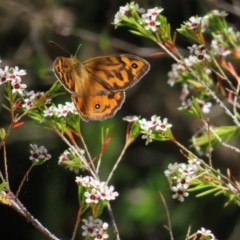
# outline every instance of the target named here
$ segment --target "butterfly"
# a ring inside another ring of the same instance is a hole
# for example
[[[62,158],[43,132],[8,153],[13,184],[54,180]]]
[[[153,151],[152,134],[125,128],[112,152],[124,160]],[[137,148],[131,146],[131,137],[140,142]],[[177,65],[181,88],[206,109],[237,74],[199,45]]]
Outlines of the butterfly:
[[[121,107],[125,99],[125,90],[126,90],[136,84],[150,69],[150,64],[145,60],[135,55],[123,54],[121,55],[117,55],[103,56],[91,58],[81,62],[75,57],[65,58],[67,57],[57,57],[54,62],[53,66],[53,70],[55,74],[67,91],[71,93],[71,97],[79,114],[84,121],[95,120],[104,120],[113,117],[115,114]]]

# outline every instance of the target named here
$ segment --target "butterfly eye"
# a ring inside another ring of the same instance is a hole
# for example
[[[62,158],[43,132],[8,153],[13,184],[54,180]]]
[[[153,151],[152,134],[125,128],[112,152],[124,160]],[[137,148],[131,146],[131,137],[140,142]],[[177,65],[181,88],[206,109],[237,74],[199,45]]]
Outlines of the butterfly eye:
[[[130,66],[133,66],[131,67],[135,69],[138,68],[138,64],[134,63]]]

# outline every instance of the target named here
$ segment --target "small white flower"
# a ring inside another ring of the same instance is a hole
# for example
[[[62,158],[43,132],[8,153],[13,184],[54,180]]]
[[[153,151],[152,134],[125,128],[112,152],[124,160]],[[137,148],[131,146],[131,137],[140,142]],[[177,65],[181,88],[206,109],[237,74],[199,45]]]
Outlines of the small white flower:
[[[179,166],[179,165],[177,162],[173,164],[170,163],[168,166],[168,170],[165,170],[164,173],[166,177],[169,177],[171,175],[177,175]]]
[[[213,234],[212,235],[211,231],[206,229],[202,227],[201,230],[199,230],[196,232],[204,236],[210,236],[211,238],[211,240],[214,240],[215,238]]]
[[[172,71],[168,72],[168,78],[169,78],[167,83],[171,86],[171,87],[175,85],[176,81],[180,79],[180,77],[177,67],[178,69],[178,64],[173,64],[172,67]]]
[[[199,169],[199,165],[200,167],[201,162],[195,158],[194,159],[188,160],[189,165],[196,173]]]
[[[151,20],[155,21],[157,18],[157,16],[165,9],[156,7],[155,8],[149,9],[147,11],[146,16],[148,16]]]
[[[105,234],[103,230],[101,230],[97,233],[96,234],[94,240],[103,240],[108,238],[108,234],[106,232]]]
[[[185,164],[181,164],[181,165],[178,170],[179,172],[183,174],[183,176],[191,176],[195,174],[195,172],[192,167]]]
[[[170,128],[173,127],[171,126],[173,125],[168,123],[168,119],[166,118],[164,118],[162,122],[161,120],[155,128],[157,131],[166,131]]]
[[[144,21],[147,25],[145,27],[146,30],[150,30],[154,32],[158,31],[157,30],[157,28],[160,24],[160,22],[158,21],[147,18],[143,18],[143,23]]]
[[[73,113],[74,114],[78,114],[77,110],[73,102],[66,102],[65,104],[65,108],[67,108],[69,112]]]
[[[130,115],[132,116],[127,116],[122,119],[125,121],[130,122],[134,122],[138,120],[140,118],[138,116]]]
[[[70,151],[66,150],[60,155],[58,163],[60,164],[61,162],[69,160],[68,154],[69,156],[69,152]]]
[[[21,84],[21,80],[18,76],[15,80],[12,80],[11,84],[13,88],[12,92],[14,93],[17,92],[22,95],[24,90],[27,86],[26,84]]]
[[[29,98],[25,98],[24,100],[24,104],[22,104],[22,107],[26,109],[29,109],[34,105],[33,100],[32,100]]]
[[[88,235],[92,237],[94,237],[96,234],[98,230],[98,228],[96,228],[95,223],[95,221],[93,217],[91,216],[90,215],[89,220],[85,219],[82,220],[84,224],[82,227],[83,231],[84,230],[82,234],[83,236],[87,236]]]
[[[220,17],[224,17],[228,16],[228,13],[224,11],[221,11],[221,12],[218,10],[212,10],[212,14]]]
[[[185,186],[183,186],[179,184],[177,186],[173,186],[172,189],[175,193],[175,194],[171,196],[175,199],[177,199],[182,202],[184,201],[184,197],[188,197],[189,195],[189,194],[184,187]]]
[[[56,109],[56,113],[59,118],[62,117],[64,117],[68,115],[69,109],[68,107],[62,104],[58,104],[58,107]]]
[[[44,117],[49,117],[53,116],[56,110],[57,109],[53,106],[50,106],[50,107],[46,109],[43,111]]]
[[[87,176],[83,177],[76,177],[76,180],[75,181],[79,184],[80,184],[84,187],[90,187],[91,185],[91,183],[89,182],[91,182],[93,178],[90,176]]]
[[[188,29],[194,29],[198,27],[201,22],[201,19],[203,18],[199,17],[193,17],[195,16],[191,17],[190,17],[189,21],[185,24],[190,28]]]
[[[150,121],[148,121],[144,118],[139,120],[140,127],[143,131],[147,131],[150,130],[150,129],[152,126]]]
[[[187,189],[189,185],[188,184],[188,183],[190,179],[190,177],[188,176],[183,176],[178,178],[177,177],[177,181],[181,187],[182,186],[184,189]]]
[[[210,102],[204,102],[203,100],[197,99],[196,98],[198,105],[199,103],[199,107],[203,110],[202,111],[204,114],[208,114],[209,113],[212,106],[212,103]]]
[[[94,189],[91,189],[91,192],[85,192],[84,195],[86,198],[86,203],[93,203],[97,204],[99,201],[99,196],[100,198],[99,193],[96,189],[92,188]]]
[[[119,196],[118,192],[114,191],[114,187],[112,186],[109,187],[105,185],[101,187],[99,191],[101,200],[105,200],[109,201],[111,200],[115,200],[116,197]]]
[[[142,139],[146,139],[145,145],[147,145],[153,141],[151,137],[152,130],[148,130],[143,136],[142,134]]]

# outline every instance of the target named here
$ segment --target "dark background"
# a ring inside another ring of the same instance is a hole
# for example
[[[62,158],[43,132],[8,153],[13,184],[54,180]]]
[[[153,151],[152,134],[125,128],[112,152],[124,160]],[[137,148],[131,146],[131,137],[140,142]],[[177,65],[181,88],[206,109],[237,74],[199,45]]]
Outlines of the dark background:
[[[100,149],[101,128],[112,127],[114,138],[107,149],[103,159],[100,175],[102,181],[106,179],[124,144],[126,123],[122,121],[122,117],[133,114],[149,118],[154,114],[169,118],[175,136],[183,145],[188,146],[190,137],[201,125],[199,120],[185,116],[176,109],[180,106],[179,96],[181,91],[181,86],[169,87],[167,74],[173,62],[168,56],[150,57],[152,53],[162,51],[150,40],[131,35],[126,28],[114,29],[111,23],[120,6],[125,5],[126,1],[114,0],[79,0],[59,1],[55,0],[43,1],[14,1],[0,0],[0,45],[1,67],[8,65],[12,67],[18,66],[28,72],[22,79],[28,86],[28,90],[47,91],[56,79],[52,71],[52,65],[55,57],[71,55],[48,41],[53,41],[74,55],[79,45],[82,44],[78,54],[80,61],[95,56],[117,53],[132,53],[143,57],[151,63],[151,71],[133,88],[128,90],[124,105],[114,118],[101,122],[82,123],[82,130],[92,156],[98,156]],[[227,208],[222,207],[227,200],[224,196],[196,198],[192,192],[183,204],[174,200],[163,172],[170,163],[186,161],[175,145],[169,142],[154,142],[146,146],[144,141],[139,138],[127,151],[111,182],[120,195],[112,204],[113,210],[120,233],[121,239],[127,240],[132,239],[169,239],[168,231],[163,227],[167,224],[166,214],[159,196],[159,190],[164,194],[170,213],[175,239],[184,239],[189,225],[194,232],[202,227],[209,229],[220,239],[240,240],[239,219],[239,208],[231,203]],[[75,183],[75,174],[58,166],[58,157],[67,147],[57,136],[36,126],[32,120],[25,118],[25,125],[13,131],[7,141],[7,154],[9,166],[10,187],[14,193],[31,163],[29,159],[30,143],[46,146],[53,158],[43,165],[33,169],[20,194],[20,199],[31,213],[47,228],[58,237],[64,240],[70,239],[78,209],[77,196],[77,187]],[[239,11],[231,1],[175,0],[149,1],[137,1],[145,9],[160,6],[164,8],[163,14],[167,17],[173,31],[192,16],[202,16],[212,9],[226,10],[230,13],[227,19],[235,29],[239,29]],[[23,218],[6,205],[0,205],[0,239],[40,240],[47,238]],[[212,153],[214,166],[221,168],[224,174],[229,167],[237,180],[239,176],[239,155],[222,147]],[[212,124],[221,125],[233,124],[222,112],[212,111],[210,117]],[[183,54],[188,55],[186,47],[194,44],[185,38],[178,35],[177,43]],[[9,113],[0,106],[0,127],[8,128],[9,123]],[[0,101],[4,102],[4,87],[0,86]],[[63,103],[71,98],[66,94],[59,101]],[[0,167],[3,172],[3,154],[1,150]],[[107,210],[103,217],[110,224]],[[110,239],[115,239],[110,225]],[[80,230],[77,239],[82,239]],[[234,141],[237,146],[240,141]]]

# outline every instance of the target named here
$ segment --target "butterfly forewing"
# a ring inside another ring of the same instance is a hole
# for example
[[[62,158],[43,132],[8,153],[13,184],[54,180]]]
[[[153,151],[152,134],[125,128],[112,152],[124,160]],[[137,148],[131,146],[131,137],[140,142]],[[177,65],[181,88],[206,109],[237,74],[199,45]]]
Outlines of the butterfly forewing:
[[[89,59],[83,62],[87,72],[96,80],[101,83],[109,89],[113,91],[123,91],[127,89],[135,84],[149,71],[150,67],[149,63],[143,59],[139,57],[131,55],[115,55],[109,56],[100,57]]]
[[[58,57],[54,62],[53,69],[56,76],[61,82],[65,89],[71,93],[74,92],[75,86],[75,84],[77,76],[76,75],[81,71],[76,71],[77,69],[81,69],[81,62],[78,61],[75,57],[67,58],[62,57]]]

